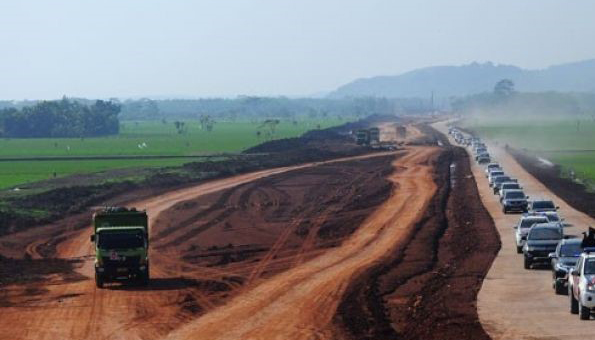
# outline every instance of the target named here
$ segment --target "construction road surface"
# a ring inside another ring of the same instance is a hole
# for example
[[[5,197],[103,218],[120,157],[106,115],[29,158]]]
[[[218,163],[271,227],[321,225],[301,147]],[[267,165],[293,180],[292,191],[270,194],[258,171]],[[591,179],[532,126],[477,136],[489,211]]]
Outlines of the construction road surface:
[[[394,163],[394,172],[389,178],[394,184],[392,195],[345,241],[312,260],[301,263],[287,271],[247,287],[224,305],[218,307],[210,303],[208,298],[176,281],[167,280],[173,273],[182,274],[184,269],[176,264],[176,258],[172,254],[153,251],[151,255],[153,277],[150,289],[118,288],[96,290],[93,280],[84,279],[72,282],[57,282],[52,280],[35,286],[13,287],[2,292],[6,301],[13,301],[12,305],[0,307],[0,339],[159,339],[166,336],[171,339],[301,339],[334,338],[331,320],[346,288],[352,278],[387,255],[399,245],[400,239],[419,218],[436,190],[432,177],[432,160],[438,153],[438,147],[410,147]],[[397,153],[391,152],[261,171],[210,182],[186,189],[179,190],[130,204],[147,209],[152,223],[160,213],[180,202],[269,176],[328,163],[391,155]],[[55,250],[60,258],[78,258],[84,261],[78,272],[85,277],[93,278],[93,248],[89,241],[90,227],[64,235],[53,235],[59,242]],[[179,308],[190,298],[198,302],[206,311],[199,319]],[[38,257],[37,246],[49,241],[47,238],[33,241],[25,248],[32,257]],[[206,269],[203,274],[206,280],[211,275],[220,275],[217,268]],[[152,235],[160,231],[151,228]]]
[[[497,197],[487,183],[483,166],[477,165],[471,156],[472,168],[482,200],[493,218],[501,238],[502,247],[485,279],[478,297],[478,313],[483,327],[493,339],[507,339],[511,340],[524,339],[595,339],[595,320],[581,321],[577,315],[570,314],[568,296],[555,295],[552,285],[552,276],[550,268],[542,268],[527,270],[523,268],[523,255],[516,252],[513,227],[519,220],[520,214],[504,214]],[[559,212],[566,222],[572,225],[565,230],[566,234],[580,235],[590,225],[595,225],[594,220],[588,216],[574,209],[550,191],[540,182],[524,170],[511,155],[493,141],[486,141],[490,155],[503,167],[506,173],[517,179],[530,199],[552,199],[560,208]],[[446,134],[447,130],[445,122],[433,124],[435,128]]]
[[[339,247],[282,274],[278,275],[249,291],[233,299],[230,303],[171,333],[168,339],[254,339],[334,339],[331,321],[345,289],[353,277],[384,257],[393,250],[412,225],[418,220],[435,191],[435,185],[432,179],[432,169],[428,162],[437,152],[436,147],[410,148],[408,154],[397,160],[394,164],[397,170],[390,179],[398,189],[352,236]]]

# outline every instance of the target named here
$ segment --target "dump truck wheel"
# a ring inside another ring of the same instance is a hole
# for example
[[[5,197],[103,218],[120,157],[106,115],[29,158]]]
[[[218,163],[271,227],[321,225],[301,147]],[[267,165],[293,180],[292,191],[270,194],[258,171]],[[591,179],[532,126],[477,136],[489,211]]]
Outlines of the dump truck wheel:
[[[104,280],[102,276],[97,274],[95,274],[95,277],[96,287],[102,289],[104,285]]]
[[[149,266],[147,265],[146,271],[141,275],[140,280],[140,285],[144,286],[148,286],[149,285],[150,277],[149,270]]]

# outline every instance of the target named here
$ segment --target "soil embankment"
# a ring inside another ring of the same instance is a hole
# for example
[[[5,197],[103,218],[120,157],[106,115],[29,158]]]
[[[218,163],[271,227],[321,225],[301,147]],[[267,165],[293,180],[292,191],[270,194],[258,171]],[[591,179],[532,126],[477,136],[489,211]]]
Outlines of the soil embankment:
[[[595,193],[587,191],[586,187],[567,178],[561,177],[561,168],[559,165],[547,166],[536,157],[515,149],[509,148],[507,150],[524,169],[543,184],[556,195],[561,198],[572,207],[594,218],[595,218]]]
[[[476,306],[477,294],[499,248],[499,240],[492,219],[481,203],[474,179],[471,174],[468,157],[465,151],[459,148],[451,148],[440,156],[436,165],[434,177],[438,189],[423,217],[412,231],[404,245],[397,249],[391,260],[374,268],[354,283],[340,306],[336,321],[342,328],[346,329],[349,339],[489,339],[479,321]]]

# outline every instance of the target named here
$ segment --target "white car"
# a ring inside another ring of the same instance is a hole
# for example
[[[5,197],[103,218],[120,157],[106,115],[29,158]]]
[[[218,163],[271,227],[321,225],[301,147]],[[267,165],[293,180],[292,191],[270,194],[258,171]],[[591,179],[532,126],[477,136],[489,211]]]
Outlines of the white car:
[[[542,216],[533,216],[524,214],[520,219],[517,225],[514,226],[515,231],[515,235],[516,249],[518,254],[522,254],[522,249],[526,241],[527,235],[530,229],[534,224],[541,223],[547,223],[548,221],[546,217]]]
[[[493,185],[493,181],[495,177],[500,176],[504,176],[504,171],[500,170],[494,170],[496,171],[492,171],[489,173],[488,180],[490,187]]]
[[[585,248],[585,252],[582,253],[576,265],[571,271],[568,280],[568,291],[570,299],[570,312],[573,314],[579,314],[581,320],[590,320],[591,310],[595,309],[595,248]]]

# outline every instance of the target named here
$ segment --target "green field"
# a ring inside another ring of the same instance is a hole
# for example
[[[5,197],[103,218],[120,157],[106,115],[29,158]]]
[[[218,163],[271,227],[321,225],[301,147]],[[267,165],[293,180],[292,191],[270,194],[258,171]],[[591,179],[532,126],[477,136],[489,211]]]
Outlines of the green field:
[[[313,119],[298,122],[296,125],[291,122],[281,122],[272,134],[270,128],[260,127],[261,123],[249,122],[217,122],[212,132],[201,130],[199,122],[186,122],[187,128],[184,134],[179,134],[172,122],[164,124],[160,121],[126,122],[121,123],[121,133],[116,136],[97,138],[23,139],[0,139],[0,158],[62,157],[93,156],[185,156],[240,152],[245,149],[271,139],[295,137],[318,127],[325,128],[338,125],[346,122],[338,119]],[[88,173],[120,168],[138,168],[176,166],[189,162],[188,157],[174,159],[110,160],[44,161],[0,161],[0,188],[7,188],[45,179],[79,173]],[[261,135],[257,136],[257,130],[261,130]]]
[[[582,179],[592,183],[595,181],[595,120],[590,119],[551,119],[513,120],[491,119],[465,119],[463,126],[473,129],[481,136],[497,140],[517,148],[525,148],[553,162],[562,166],[565,172],[572,170]]]

